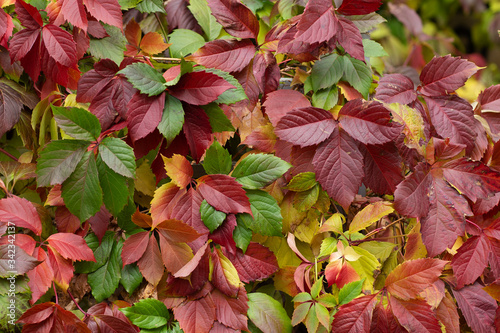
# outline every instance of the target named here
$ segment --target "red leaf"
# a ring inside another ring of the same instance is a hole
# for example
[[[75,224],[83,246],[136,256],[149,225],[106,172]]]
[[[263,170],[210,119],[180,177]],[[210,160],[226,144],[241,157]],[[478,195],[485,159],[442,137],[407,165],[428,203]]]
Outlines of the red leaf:
[[[480,93],[478,97],[478,105],[475,107],[483,112],[488,111],[496,112],[500,111],[500,85],[495,85],[489,87]]]
[[[308,2],[297,26],[297,32],[294,37],[294,42],[302,42],[311,44],[314,43],[319,43],[330,40],[337,33],[338,27],[338,19],[334,14],[332,2],[319,0],[312,0]]]
[[[186,194],[182,196],[179,200],[175,202],[175,206],[171,215],[171,218],[175,219],[180,220],[194,228],[199,234],[208,234],[209,230],[208,229],[201,220],[200,209],[201,203],[203,200],[202,196],[191,187]],[[203,239],[201,244],[205,243],[206,239],[207,238],[201,237],[197,240]]]
[[[202,259],[206,258],[208,261],[209,252],[207,252],[208,244],[210,243],[206,242],[203,246],[200,247],[189,262],[188,262],[181,268],[172,274],[173,276],[177,278],[181,278],[188,277],[194,271],[198,268],[200,267],[200,262],[202,262]]]
[[[173,242],[180,243],[178,242],[186,243],[191,242],[197,239],[200,235],[196,231],[196,230],[187,224],[181,221],[173,219],[166,220],[159,223],[155,223],[153,226],[160,230],[160,234],[162,234],[168,241]]]
[[[109,315],[100,314],[96,315],[91,315],[85,319],[86,324],[92,332],[120,333],[136,333],[139,331],[127,320],[123,320],[116,317]]]
[[[253,63],[253,74],[257,82],[261,92],[265,95],[274,91],[279,87],[279,81],[281,76],[280,69],[276,61],[274,54],[269,51],[265,50],[260,50],[255,56]]]
[[[165,92],[158,96],[149,97],[143,94],[136,93],[131,99],[128,104],[129,110],[127,116],[127,122],[129,130],[129,134],[133,142],[145,137],[147,135],[155,130],[161,120],[164,109],[165,101]]]
[[[47,303],[38,304],[29,309],[21,316],[17,322],[23,323],[23,332],[29,333],[50,332],[68,332],[91,333],[90,329],[75,315],[71,312],[64,309],[57,304],[50,302],[45,302]]]
[[[244,287],[240,287],[237,298],[232,298],[227,296],[216,290],[211,293],[212,299],[216,306],[216,319],[222,324],[235,330],[248,331],[247,322],[248,320],[246,315],[248,308],[247,304],[248,300]]]
[[[345,209],[349,206],[358,190],[364,175],[363,168],[363,157],[357,147],[356,143],[344,130],[337,127],[329,139],[321,144],[318,148],[313,160],[317,180],[332,198],[341,204]]]
[[[340,13],[344,15],[363,15],[371,13],[377,11],[380,6],[381,6],[382,2],[381,0],[344,0],[341,5],[337,10]]]
[[[33,48],[36,41],[39,41],[40,35],[40,31],[38,30],[23,29],[18,32],[14,35],[10,41],[9,47],[9,51],[12,62],[23,59]]]
[[[342,333],[369,332],[372,318],[373,310],[377,302],[377,294],[371,294],[373,295],[368,295],[357,298],[346,304],[341,306],[336,314],[332,323],[332,328],[335,332]]]
[[[212,128],[208,117],[204,110],[197,106],[183,104],[185,113],[183,129],[187,142],[189,146],[192,158],[196,161],[199,162],[206,150],[212,144]]]
[[[441,333],[441,327],[432,310],[430,305],[429,305],[423,300],[412,300],[406,301],[400,300],[395,297],[390,297],[389,302],[393,312],[400,324],[410,332],[423,332]]]
[[[470,152],[474,146],[474,141],[477,135],[474,131],[474,117],[471,105],[466,101],[455,95],[444,97],[436,97],[430,98],[424,97],[427,105],[432,123],[438,134],[445,139],[449,138],[451,142],[455,143],[464,144],[468,147],[468,152]]]
[[[390,2],[389,7],[390,12],[400,21],[405,25],[405,26],[413,35],[418,36],[422,31],[423,26],[422,21],[420,17],[415,10],[402,3],[395,4]]]
[[[351,21],[341,16],[338,20],[339,25],[338,27],[338,31],[336,35],[337,42],[344,48],[346,52],[354,58],[364,62],[365,61],[364,52],[361,33],[356,25]]]
[[[1,136],[14,127],[14,126],[19,120],[23,106],[23,104],[21,100],[22,96],[21,94],[7,84],[6,81],[2,82],[0,80],[0,136]]]
[[[211,253],[211,262],[213,263],[213,267],[211,277],[211,282],[215,288],[220,291],[224,294],[229,297],[237,297],[241,286],[241,282],[236,272],[234,267],[228,259],[221,253],[219,249],[215,249],[215,251]],[[233,275],[234,272],[236,276]]]
[[[203,297],[196,300],[188,301],[173,309],[174,315],[179,322],[181,329],[183,329],[185,333],[209,332],[216,318],[216,306],[210,294]]]
[[[236,254],[232,254],[225,248],[223,248],[223,253],[233,264],[237,270],[242,282],[249,283],[250,281],[261,280],[267,278],[277,271],[279,268],[275,255],[267,248],[260,244],[251,241],[245,253],[238,249]]]
[[[145,232],[140,232],[132,235],[125,240],[122,251],[121,255],[123,266],[133,263],[139,260],[144,254],[148,245],[150,236],[148,231],[143,231]]]
[[[215,40],[207,43],[201,48],[193,54],[187,57],[186,60],[195,62],[206,67],[215,68],[228,72],[234,72],[241,71],[244,67],[248,65],[253,58],[256,50],[254,44],[249,40],[243,40],[239,41],[235,40]]]
[[[217,228],[214,232],[210,234],[208,238],[212,240],[216,243],[222,245],[226,249],[233,255],[236,253],[236,244],[233,237],[233,232],[237,224],[236,217],[234,214],[228,214],[225,221],[224,221],[221,226]]]
[[[467,284],[472,284],[481,275],[488,264],[488,254],[490,251],[489,243],[485,235],[475,236],[468,239],[458,250],[452,260],[451,265],[457,279],[457,287],[460,288]]]
[[[229,89],[235,88],[235,87],[217,75],[203,71],[199,71],[197,72],[187,73],[183,75],[175,86],[169,88],[171,95],[185,102],[196,105],[204,105],[214,101],[224,92]]]
[[[460,333],[460,319],[455,302],[451,296],[447,291],[445,296],[440,303],[436,310],[436,315],[438,319],[446,328],[446,332],[453,333]]]
[[[284,89],[280,89],[270,93],[267,95],[266,100],[263,104],[264,109],[272,125],[276,127],[281,118],[288,113],[293,110],[297,108],[306,108],[311,106],[309,100],[301,93],[297,91],[293,90]]]
[[[177,272],[190,262],[193,257],[193,252],[191,248],[185,243],[181,243],[173,242],[167,238],[167,232],[158,232],[160,244],[162,261],[168,271],[173,274]]]
[[[25,57],[21,58],[21,64],[25,71],[35,83],[37,81],[40,74],[41,69],[41,65],[40,61],[41,57],[40,53],[41,45],[41,37],[39,32],[37,29],[37,37],[34,43],[32,48],[28,52]]]
[[[498,307],[497,303],[487,292],[483,290],[482,286],[477,283],[473,285],[467,286],[459,290],[452,289],[453,294],[462,313],[466,320],[467,324],[471,327],[474,332],[494,332],[494,324],[495,312]]]
[[[84,74],[81,78],[78,83],[77,96],[77,101],[87,103],[92,101],[105,87],[113,78],[118,70],[119,70],[117,65],[109,59],[105,59],[98,62],[94,65],[95,69],[89,71]]]
[[[143,256],[138,260],[137,264],[141,273],[147,281],[155,286],[158,284],[164,272],[164,267],[159,247],[155,237],[150,237],[149,240],[146,251],[145,251]]]
[[[103,22],[117,27],[122,29],[123,25],[121,7],[117,0],[84,0],[85,6],[91,15],[97,19]]]
[[[423,217],[428,213],[429,207],[429,199],[428,197],[432,180],[432,176],[429,172],[430,169],[427,163],[419,163],[415,168],[414,172],[398,185],[394,194],[394,201],[395,209],[400,213],[412,217]]]
[[[36,242],[35,241],[31,236],[24,234],[16,234],[14,244],[24,250],[27,254],[31,256],[33,253],[36,246]],[[0,245],[8,244],[12,243],[8,241],[11,239],[8,235],[8,234],[1,237],[0,238]],[[5,230],[1,233],[4,234],[7,228],[7,226],[5,226]]]
[[[399,74],[389,74],[385,75],[380,79],[379,84],[376,89],[375,99],[379,100],[386,103],[395,103],[408,104],[412,102],[416,99],[417,95],[414,89],[414,85],[413,81],[405,75]]]
[[[65,291],[68,289],[69,285],[74,273],[74,268],[71,260],[63,258],[60,254],[55,251],[49,246],[47,249],[48,257],[48,261],[54,273],[54,282],[61,288]]]
[[[31,256],[26,253],[22,248],[16,245],[12,246],[14,244],[8,243],[0,245],[0,275],[3,277],[10,277],[11,273],[8,272],[14,271],[18,274],[24,274],[34,269],[40,262]],[[14,265],[11,263],[14,262]]]
[[[92,230],[97,237],[99,241],[100,242],[101,242],[108,228],[109,223],[112,218],[112,216],[110,212],[106,209],[104,205],[102,205],[100,209],[95,215],[88,219],[88,221],[91,226]]]
[[[39,247],[34,249],[33,256],[41,263],[32,270],[28,271],[27,275],[29,279],[28,285],[32,293],[32,298],[30,302],[33,304],[43,295],[44,295],[50,286],[51,286],[54,275],[53,271],[48,261],[48,257],[45,251],[44,251]]]
[[[151,202],[151,206],[150,210],[152,219],[158,223],[172,218],[171,216],[174,212],[173,208],[179,198],[185,194],[185,190],[181,191],[179,187],[177,187],[175,183],[171,182],[163,185],[156,190],[153,198]]]
[[[67,21],[73,25],[81,29],[86,32],[88,24],[87,15],[83,5],[83,2],[79,0],[65,0],[62,5],[61,11]]]
[[[394,143],[389,143],[382,145],[360,145],[360,150],[363,155],[364,161],[364,165],[363,167],[365,175],[363,181],[366,186],[375,192],[381,194],[393,194],[398,184],[404,179],[401,168],[401,163],[402,161],[397,148]]]
[[[248,213],[252,215],[248,198],[241,185],[233,178],[229,176],[220,174],[213,175],[205,175],[198,179],[198,190],[206,201],[216,209],[225,213]]]
[[[213,15],[219,23],[223,26],[227,33],[238,38],[252,38],[257,39],[259,31],[259,23],[257,18],[250,9],[237,0],[209,0],[208,4],[211,9]]]
[[[426,247],[429,256],[433,257],[441,253],[447,248],[451,248],[458,237],[463,235],[465,231],[465,219],[464,215],[472,215],[466,199],[459,194],[455,189],[451,187],[443,180],[434,177],[429,197],[430,203],[430,208],[428,214],[421,219],[422,227],[421,232],[423,241]]]
[[[446,95],[453,92],[464,85],[465,81],[470,77],[477,72],[478,68],[473,62],[469,62],[468,60],[447,55],[442,57],[434,57],[423,69],[420,75],[420,79],[423,86],[420,90],[421,93],[427,96],[435,96]]]
[[[401,326],[400,326],[393,314],[389,304],[385,309],[382,301],[376,304],[373,314],[373,318],[370,331],[372,333],[404,333],[408,331]]]
[[[16,0],[15,3],[15,12],[17,15],[17,17],[22,25],[27,28],[36,30],[43,26],[43,21],[41,16],[37,8],[29,4],[22,0]]]
[[[177,28],[191,30],[201,34],[202,30],[195,18],[191,12],[188,8],[188,2],[184,0],[169,0],[166,5],[165,8],[167,16],[167,20],[169,29],[170,30]]]
[[[406,300],[416,298],[420,292],[432,285],[436,281],[437,281],[443,269],[447,262],[437,259],[425,258],[423,259],[419,259],[406,261],[396,267],[387,277],[385,284],[389,293],[402,299]]]
[[[10,222],[16,226],[29,229],[39,236],[41,235],[42,229],[42,224],[39,216],[35,208],[31,202],[23,198],[13,196],[9,198],[0,199],[0,221],[5,223]]]
[[[91,261],[95,262],[94,255],[92,251],[88,246],[83,237],[75,234],[67,233],[56,233],[48,237],[47,241],[51,247],[55,250],[63,257],[74,261],[79,260]]]
[[[331,113],[323,109],[312,107],[295,108],[282,117],[277,124],[275,130],[276,135],[281,139],[302,147],[318,144],[324,141],[337,129],[337,125]]]
[[[50,24],[43,27],[42,31],[43,41],[46,48],[49,54],[54,60],[63,65],[69,67],[73,66],[77,62],[76,53],[76,44],[73,39],[71,34],[54,25]]]
[[[345,285],[351,282],[360,280],[360,276],[358,274],[351,265],[346,262],[342,260],[334,260],[329,263],[325,268],[325,276],[328,282],[328,285],[336,284],[337,288],[341,289]]]

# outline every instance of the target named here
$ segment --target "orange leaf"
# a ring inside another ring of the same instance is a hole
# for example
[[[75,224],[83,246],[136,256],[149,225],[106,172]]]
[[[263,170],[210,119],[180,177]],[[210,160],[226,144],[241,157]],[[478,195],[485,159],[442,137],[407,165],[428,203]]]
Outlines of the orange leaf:
[[[127,25],[125,29],[125,36],[129,44],[130,44],[135,47],[138,47],[141,39],[141,35],[142,35],[141,29],[138,23],[136,23],[135,19],[132,19]]]
[[[138,207],[136,211],[132,216],[132,218],[131,218],[133,223],[142,228],[151,228],[152,226],[152,219],[149,215],[139,212],[139,211]]]
[[[172,158],[167,158],[163,156],[162,157],[164,161],[165,167],[167,174],[178,187],[182,189],[186,187],[191,181],[193,174],[193,170],[191,165],[187,159],[183,155],[174,154]]]
[[[156,32],[148,32],[142,39],[140,43],[140,47],[144,53],[151,55],[157,54],[162,52],[168,48],[171,44],[168,44],[164,43],[163,38],[161,35]]]

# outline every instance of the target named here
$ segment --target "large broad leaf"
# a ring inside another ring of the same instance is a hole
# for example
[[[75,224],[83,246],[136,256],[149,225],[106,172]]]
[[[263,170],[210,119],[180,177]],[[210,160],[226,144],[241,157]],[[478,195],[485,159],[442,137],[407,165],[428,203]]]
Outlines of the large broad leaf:
[[[357,143],[343,130],[337,127],[329,139],[321,144],[314,156],[313,163],[316,174],[317,180],[333,199],[340,203],[345,209],[349,206],[358,190],[364,175],[363,168],[363,157],[357,147]]]
[[[18,16],[19,20],[23,26],[29,29],[38,29],[43,25],[43,21],[41,16],[37,8],[32,5],[27,3],[23,1],[15,1],[15,5],[16,13]]]
[[[92,294],[96,299],[99,302],[107,298],[115,292],[118,287],[121,276],[122,261],[120,256],[123,242],[117,242],[112,245],[112,250],[104,265],[93,272],[88,274],[88,282],[92,290]]]
[[[319,43],[330,40],[336,33],[338,28],[338,20],[333,11],[333,6],[330,1],[313,0],[308,2],[297,26],[297,32],[294,37],[295,41],[308,43],[310,44],[315,43]]]
[[[437,281],[444,267],[448,262],[436,259],[425,258],[407,261],[396,267],[388,276],[385,282],[385,285],[388,291],[393,295],[405,300],[416,298],[419,293]]]
[[[235,37],[244,39],[245,38],[252,38],[257,39],[259,31],[259,22],[257,18],[250,9],[237,0],[208,0],[208,4],[212,12],[212,14],[216,19],[224,28],[226,32]]]
[[[381,6],[382,2],[381,0],[344,0],[341,5],[337,10],[340,13],[344,15],[362,15],[369,14],[376,11]]]
[[[460,333],[460,318],[457,310],[457,306],[454,300],[447,290],[444,296],[436,310],[436,315],[438,319],[445,327],[447,332],[454,333]]]
[[[43,41],[46,48],[50,56],[58,63],[68,67],[70,67],[77,63],[76,44],[73,39],[72,35],[66,31],[52,24],[48,24],[43,27],[42,31]]]
[[[56,233],[48,237],[47,241],[51,247],[57,251],[62,257],[76,261],[76,260],[95,261],[94,254],[88,246],[84,239],[80,236],[75,234],[67,233]]]
[[[67,0],[62,3],[62,5],[60,9],[65,19],[73,25],[81,29],[86,32],[88,25],[87,15],[82,2],[77,0]]]
[[[233,264],[237,270],[241,281],[248,283],[257,280],[262,280],[269,277],[279,269],[279,267],[275,255],[269,249],[258,243],[250,242],[245,253],[239,250],[235,253],[232,253],[225,248],[223,248],[224,253]]]
[[[486,292],[480,284],[476,283],[473,285],[467,286],[459,290],[452,289],[453,294],[462,313],[465,318],[468,325],[472,328],[474,332],[494,332],[494,322],[496,309],[498,308],[497,302]]]
[[[136,93],[129,102],[128,105],[129,110],[127,116],[127,122],[129,130],[129,134],[133,142],[145,137],[156,129],[161,120],[165,104],[165,95],[163,92],[161,95],[153,97],[148,97],[142,94]]]
[[[180,328],[186,333],[206,332],[210,331],[216,319],[216,306],[213,300],[209,295],[198,299],[182,303],[180,306],[174,308],[173,311],[175,317],[179,322]]]
[[[383,217],[386,216],[394,211],[391,203],[383,201],[379,201],[374,203],[369,204],[356,214],[349,226],[349,232],[352,233],[359,231],[366,228],[379,220]]]
[[[371,69],[363,62],[357,59],[353,58],[349,56],[344,56],[344,73],[343,78],[350,84],[366,99],[367,99],[372,80],[372,76]]]
[[[207,105],[203,106],[203,108],[208,116],[210,124],[214,133],[221,133],[226,131],[231,132],[236,131],[231,122],[225,114],[223,110],[215,102]]]
[[[172,56],[181,58],[186,56],[196,51],[205,44],[205,39],[199,34],[193,31],[185,29],[175,29],[169,36],[169,42],[172,44],[169,48]],[[172,3],[173,1],[168,2]]]
[[[152,67],[144,63],[137,62],[129,65],[117,73],[120,74],[124,74],[132,85],[137,89],[143,94],[147,94],[149,96],[153,96],[161,94],[165,89],[165,84],[166,82],[162,75]]]
[[[430,305],[423,300],[411,300],[407,301],[399,300],[394,297],[390,297],[389,302],[395,316],[401,325],[406,328],[409,332],[436,333],[442,332],[439,323],[434,314]]]
[[[423,86],[420,90],[421,93],[427,96],[435,96],[446,95],[462,87],[467,79],[477,72],[478,68],[473,62],[463,59],[447,55],[442,57],[434,57],[423,69],[420,75],[420,79]]]
[[[265,333],[278,332],[292,332],[291,320],[288,316],[285,310],[280,303],[267,294],[259,293],[252,293],[248,294],[248,304],[249,307],[248,312],[248,318],[261,330]]]
[[[214,101],[224,92],[227,90],[235,87],[231,84],[219,76],[205,71],[201,71],[197,72],[187,73],[182,76],[177,85],[169,88],[171,95],[185,102],[196,105],[204,105]]]
[[[148,245],[150,236],[148,231],[144,231],[132,235],[125,240],[122,251],[121,256],[123,265],[127,265],[135,262],[139,260],[143,255]]]
[[[142,329],[152,329],[159,328],[167,324],[170,318],[170,315],[167,308],[164,303],[158,300],[149,298],[151,299],[142,299],[131,307],[128,307],[120,309],[127,317],[132,323]]]
[[[38,186],[48,186],[63,183],[73,172],[82,158],[90,142],[78,140],[58,140],[56,141],[51,141],[42,151],[38,160],[37,167],[37,180]]]
[[[464,285],[473,283],[481,275],[488,264],[488,254],[491,250],[490,245],[486,236],[482,235],[480,236],[474,236],[468,239],[458,250],[452,260],[451,265],[457,279],[457,287],[461,289]]]
[[[84,331],[83,327],[86,327],[78,317],[71,312],[52,302],[44,302],[46,303],[37,304],[30,308],[19,318],[18,322],[23,324],[23,330],[30,332],[39,332],[41,326],[48,332],[54,332],[66,330],[69,331]],[[87,332],[89,331],[87,327]]]
[[[381,194],[394,194],[396,187],[404,178],[401,168],[401,157],[394,143],[389,143],[382,145],[360,145],[360,150],[364,158],[364,170],[365,176],[363,180],[364,184],[375,192]]]
[[[178,187],[182,189],[186,187],[191,181],[193,174],[193,169],[189,161],[182,155],[174,154],[171,158],[167,158],[162,156],[164,162],[167,175]]]
[[[136,166],[133,149],[123,141],[117,138],[107,137],[99,143],[99,154],[103,161],[107,166],[120,175],[130,178],[134,178]]]
[[[197,188],[207,202],[216,209],[225,213],[247,213],[252,214],[249,200],[241,185],[232,177],[225,175],[205,175],[198,179],[198,188]]]
[[[379,100],[385,103],[395,103],[408,104],[412,102],[416,99],[417,95],[414,88],[414,84],[409,77],[400,74],[389,74],[385,75],[380,79],[379,84],[376,89],[375,99]]]
[[[211,10],[208,6],[207,0],[191,0],[188,7],[191,12],[205,33],[209,40],[215,40],[220,34],[222,27],[216,20],[214,16],[211,14]]]
[[[401,126],[391,121],[391,112],[380,103],[375,101],[369,102],[363,102],[360,98],[346,103],[339,112],[339,120],[342,127],[351,137],[365,144],[383,144],[395,140],[401,131]]]
[[[231,174],[245,189],[258,189],[263,187],[282,176],[292,165],[273,155],[261,154],[251,154],[240,161]]]
[[[99,59],[105,60],[110,59],[117,64],[119,64],[123,61],[124,57],[124,53],[126,46],[127,41],[122,31],[118,28],[114,26],[105,26],[105,31],[109,37],[107,37],[100,39],[90,39],[90,45],[88,49],[91,55]]]
[[[92,16],[101,21],[121,29],[123,25],[121,7],[117,0],[84,0],[85,6]]]
[[[430,190],[429,188],[432,182],[432,177],[429,171],[429,166],[425,163],[420,163],[415,168],[414,172],[398,185],[394,194],[395,200],[394,202],[395,208],[399,213],[412,217],[422,217],[427,215],[429,208],[429,196]]]
[[[274,198],[266,192],[259,190],[248,190],[246,193],[250,202],[251,209],[253,217],[248,214],[244,214],[238,217],[245,223],[247,227],[255,232],[268,236],[282,236],[282,218],[279,206]]]
[[[53,114],[58,126],[62,128],[66,134],[76,139],[82,140],[95,141],[99,136],[101,131],[101,127],[97,118],[86,110],[79,108],[73,108],[69,109],[52,105]]]
[[[263,104],[265,112],[269,118],[272,125],[276,127],[280,119],[289,112],[297,108],[305,108],[311,106],[311,104],[305,96],[299,92],[293,90],[281,89],[270,93],[266,96],[266,100]]]
[[[370,295],[364,296],[355,299],[339,308],[339,310],[335,315],[332,325],[335,329],[335,332],[344,333],[365,332],[369,332],[372,318],[373,310],[377,302],[377,294]]]
[[[327,139],[337,127],[336,122],[330,112],[322,109],[311,107],[305,107],[303,108],[298,108],[291,111],[281,118],[276,126],[275,131],[276,135],[281,139],[302,147],[309,146],[320,143]]]
[[[192,55],[187,57],[186,60],[195,62],[206,67],[216,68],[228,72],[234,72],[241,71],[244,67],[248,65],[253,58],[256,50],[254,44],[249,40],[246,39],[241,41],[233,40],[217,40],[209,42]]]
[[[99,183],[98,173],[94,156],[90,152],[86,152],[76,167],[75,171],[71,175],[62,185],[62,196],[67,207],[73,215],[77,216],[82,222],[86,220],[98,212],[103,202],[102,195],[102,190]]]
[[[141,258],[137,263],[138,266],[142,274],[147,281],[155,286],[158,284],[165,271],[164,265],[162,259],[162,257],[157,241],[155,237],[150,237],[148,243],[146,250]]]
[[[0,199],[0,221],[5,223],[10,227],[12,226],[26,228],[34,232],[35,234],[40,236],[42,232],[42,224],[39,216],[35,208],[31,202],[26,199],[16,196]],[[9,222],[13,224],[8,224]]]
[[[307,80],[310,80],[314,92],[323,89],[331,87],[339,81],[343,74],[344,67],[343,60],[345,58],[334,53],[320,59],[320,60],[315,62],[310,75]]]

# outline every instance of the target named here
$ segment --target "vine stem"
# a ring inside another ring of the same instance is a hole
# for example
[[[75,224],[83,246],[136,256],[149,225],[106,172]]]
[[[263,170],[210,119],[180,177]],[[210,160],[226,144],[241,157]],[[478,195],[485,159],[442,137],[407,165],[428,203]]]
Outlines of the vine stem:
[[[154,13],[156,20],[158,23],[162,31],[163,36],[164,34],[165,41],[168,45],[168,35],[165,28],[162,23],[159,17],[158,13]]]
[[[383,227],[379,228],[376,229],[368,233],[363,239],[366,239],[371,236],[379,232],[384,230],[400,221],[404,219],[405,218],[400,218]]]
[[[67,292],[73,301],[74,303],[81,312],[86,316],[88,315],[87,312],[86,312],[80,307],[78,303],[75,299],[74,297],[69,290]]]
[[[18,159],[14,156],[2,148],[0,146],[0,152],[4,154],[15,161],[18,162]]]
[[[161,57],[145,57],[147,58],[159,61],[174,61],[179,62],[182,60],[179,58]]]
[[[58,304],[58,296],[55,284],[55,282],[52,282],[53,286],[53,288],[55,295],[56,300],[56,304]]]

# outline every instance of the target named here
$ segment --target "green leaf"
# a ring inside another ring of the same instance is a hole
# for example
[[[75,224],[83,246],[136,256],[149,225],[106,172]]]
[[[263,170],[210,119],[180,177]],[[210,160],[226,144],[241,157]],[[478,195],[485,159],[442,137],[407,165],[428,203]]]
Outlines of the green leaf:
[[[350,84],[358,91],[362,94],[365,99],[368,98],[369,90],[371,85],[372,79],[372,75],[371,70],[366,64],[359,60],[346,55],[343,60],[344,68],[344,74],[343,78]]]
[[[132,197],[129,197],[129,201],[117,216],[117,223],[120,228],[126,231],[127,235],[131,235],[140,231],[144,231],[143,229],[138,227],[135,223],[132,222],[131,217],[136,211],[137,207]]]
[[[143,1],[139,3],[136,7],[136,9],[140,11],[142,13],[155,13],[159,12],[162,13],[166,13],[165,10],[162,0],[143,0]]]
[[[355,298],[361,293],[364,280],[363,278],[362,280],[351,282],[343,286],[339,293],[339,305],[347,304]]]
[[[225,213],[218,211],[213,207],[204,199],[201,204],[200,209],[201,218],[205,225],[209,229],[211,233],[217,229],[224,221],[226,217]]]
[[[311,297],[314,299],[316,299],[319,295],[322,289],[323,283],[323,278],[321,277],[314,283],[311,289]]]
[[[160,123],[158,124],[158,128],[161,134],[166,138],[169,143],[173,141],[175,137],[179,134],[182,129],[184,122],[184,116],[185,114],[183,109],[182,104],[178,99],[170,95],[166,95],[165,105]]]
[[[99,143],[99,155],[109,168],[121,175],[130,178],[134,178],[136,167],[134,151],[130,146],[120,139],[110,137],[106,137]]]
[[[237,224],[233,232],[233,238],[237,247],[239,248],[245,253],[250,242],[253,234],[251,230],[247,228],[245,224],[239,219],[237,217]]]
[[[239,82],[235,77],[228,73],[218,69],[210,68],[205,68],[202,66],[197,66],[194,71],[198,71],[202,70],[217,75],[222,78],[235,87],[227,90],[220,95],[214,103],[220,104],[224,104],[229,105],[243,100],[248,99],[243,88]]]
[[[338,240],[332,237],[328,237],[324,239],[323,240],[320,247],[320,253],[318,257],[321,257],[328,256],[332,253],[337,250],[337,246]]]
[[[85,240],[90,249],[94,252],[94,255],[96,262],[86,261],[79,261],[75,263],[76,272],[86,274],[94,272],[105,264],[110,256],[115,242],[114,233],[111,231],[107,231],[102,239],[100,245],[98,239],[95,234],[88,234],[85,238]]]
[[[160,301],[155,299],[150,298],[148,299],[143,299],[135,303],[132,307],[128,307],[120,309],[130,320],[132,323],[142,329],[151,329],[158,328],[162,326],[167,325],[170,318],[170,315],[167,308],[164,303]]]
[[[266,236],[282,236],[282,217],[280,208],[275,199],[266,192],[259,190],[248,190],[246,193],[249,199],[253,216],[246,213],[236,215],[249,229]]]
[[[374,276],[373,271],[380,271],[381,265],[378,261],[374,255],[364,249],[357,246],[352,246],[352,248],[355,252],[361,256],[358,260],[354,261],[350,261],[349,263],[356,271],[360,277],[365,279],[363,284],[363,288],[367,290],[373,291]]]
[[[314,187],[317,183],[314,172],[304,172],[298,174],[292,178],[287,186],[287,189],[293,191],[297,192],[304,191],[308,190]]]
[[[316,185],[310,189],[296,193],[293,200],[294,207],[299,211],[306,211],[310,209],[317,202],[319,195],[320,189],[320,185],[318,184]]]
[[[79,218],[82,222],[96,214],[99,210],[103,202],[102,194],[102,190],[99,184],[99,178],[95,159],[92,152],[86,152],[78,164],[75,170],[66,181],[62,184],[62,197],[66,206],[71,213]]]
[[[165,91],[165,84],[166,82],[162,75],[154,68],[149,65],[144,63],[138,62],[129,65],[123,69],[116,74],[124,74],[127,78],[130,83],[143,94],[147,94],[149,96],[153,96],[158,95]]]
[[[210,124],[214,133],[219,133],[225,131],[235,131],[235,129],[227,117],[222,109],[215,103],[211,103],[202,107],[205,111],[209,118]]]
[[[309,293],[305,292],[302,292],[298,294],[292,299],[294,303],[295,302],[305,302],[312,301],[313,299],[313,298]]]
[[[108,58],[115,62],[116,64],[120,64],[124,57],[124,52],[126,48],[127,41],[124,35],[120,29],[116,27],[104,24],[104,28],[109,36],[101,39],[90,39],[90,45],[88,49],[91,55],[99,59],[104,59]]]
[[[318,61],[316,61],[311,71],[310,79],[313,91],[315,92],[321,89],[329,88],[338,82],[341,78],[344,71],[344,58],[335,53],[322,58]]]
[[[267,154],[250,154],[240,161],[233,171],[232,176],[247,189],[258,189],[263,187],[282,176],[292,165],[273,155]]]
[[[103,201],[106,208],[110,211],[113,216],[117,216],[128,202],[129,194],[127,184],[127,179],[123,176],[118,174],[112,170],[103,162],[101,157],[99,155],[96,162],[99,176],[99,180],[103,193]]]
[[[211,9],[208,5],[207,0],[191,0],[188,6],[189,9],[199,24],[210,41],[216,39],[220,34],[222,27],[222,25],[217,22],[215,18],[211,13]]]
[[[388,56],[387,52],[384,49],[382,45],[375,41],[370,39],[363,39],[363,46],[366,58],[367,57],[381,57]]]
[[[37,166],[37,182],[39,187],[40,187],[63,183],[73,172],[84,155],[90,143],[89,141],[73,140],[55,140],[57,141],[52,141],[41,151]]]
[[[60,107],[51,105],[54,117],[59,127],[68,135],[76,139],[82,140],[95,141],[99,136],[101,131],[101,127],[98,118],[88,111],[80,108],[73,108],[69,109],[64,107]]]
[[[172,57],[178,58],[182,58],[196,51],[205,44],[204,38],[199,34],[193,31],[185,29],[177,29],[169,35],[169,41],[172,45],[169,47]]]
[[[120,282],[128,293],[130,294],[142,283],[143,277],[139,270],[138,266],[135,264],[130,264],[123,267],[121,273],[121,277]]]
[[[288,316],[285,310],[280,303],[267,294],[261,293],[248,293],[248,304],[249,308],[247,313],[250,320],[261,330],[265,333],[272,333],[279,332],[281,333],[292,332],[291,320]]]
[[[375,256],[381,263],[385,262],[394,251],[397,246],[396,244],[388,242],[374,241],[370,241],[368,242],[364,242],[358,245],[360,247],[366,250]]]
[[[127,10],[131,8],[135,8],[142,0],[118,0],[119,3],[121,7],[121,10]]]
[[[110,256],[106,259],[108,259],[105,264],[92,273],[88,274],[88,282],[91,287],[92,293],[97,302],[100,302],[113,294],[118,287],[121,277],[121,271],[122,263],[121,254],[123,243],[123,241],[115,241]]]
[[[232,165],[232,161],[231,156],[228,151],[224,148],[215,140],[214,143],[207,149],[205,157],[203,162],[203,166],[207,174],[227,174],[231,171]]]
[[[338,90],[337,86],[333,86],[328,88],[319,90],[313,93],[311,102],[314,107],[323,108],[321,109],[329,110],[333,108],[337,104],[338,100]]]

